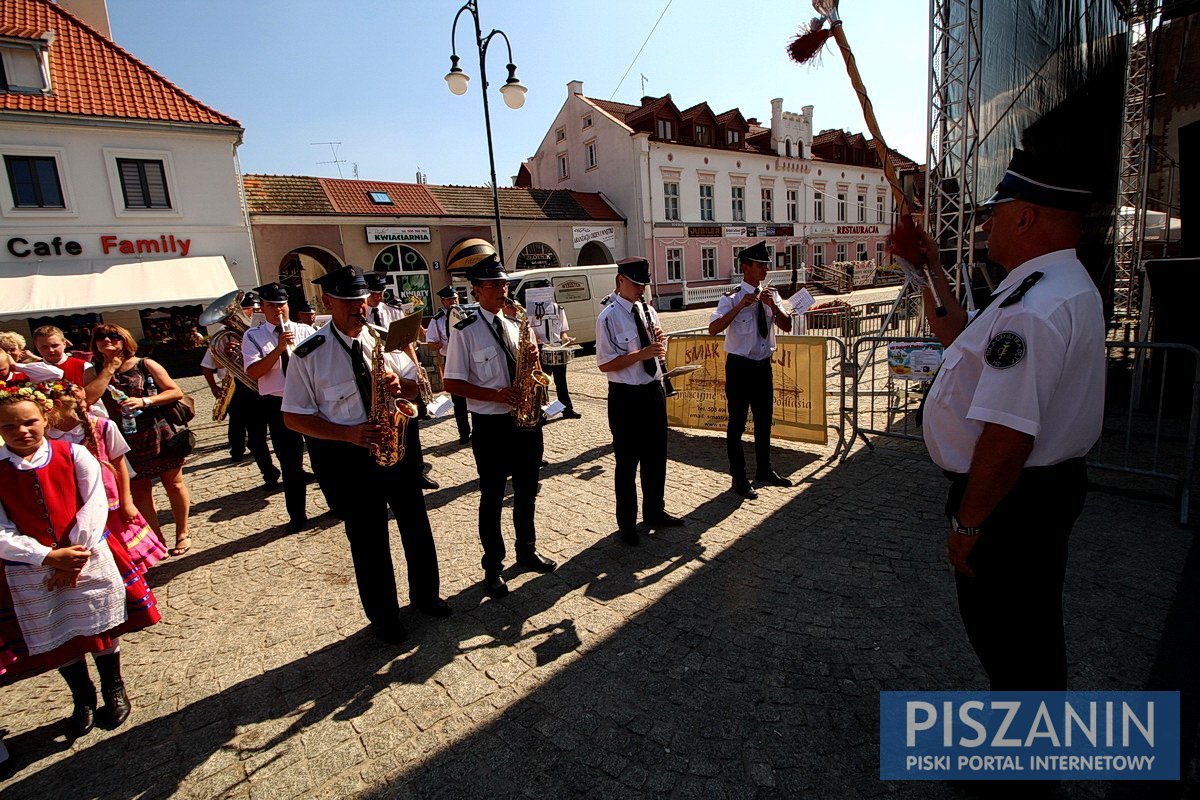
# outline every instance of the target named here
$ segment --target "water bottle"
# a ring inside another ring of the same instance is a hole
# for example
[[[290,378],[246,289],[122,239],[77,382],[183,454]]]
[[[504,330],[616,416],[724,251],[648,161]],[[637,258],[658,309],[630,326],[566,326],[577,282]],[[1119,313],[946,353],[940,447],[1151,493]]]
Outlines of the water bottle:
[[[124,407],[121,408],[121,429],[124,434],[133,434],[137,432],[137,422],[136,420],[137,412]]]
[[[158,394],[158,390],[156,384],[152,375],[148,374],[147,373],[144,388],[145,396],[150,397]]]

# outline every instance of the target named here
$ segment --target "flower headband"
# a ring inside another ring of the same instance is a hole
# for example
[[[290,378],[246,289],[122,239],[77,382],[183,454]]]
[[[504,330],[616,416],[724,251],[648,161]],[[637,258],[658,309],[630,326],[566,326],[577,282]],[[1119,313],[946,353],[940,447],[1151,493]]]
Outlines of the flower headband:
[[[14,398],[32,402],[49,411],[53,408],[53,402],[37,384],[28,383],[11,384],[0,387],[0,398]]]
[[[76,387],[72,382],[65,380],[57,380],[55,381],[49,381],[38,384],[36,388],[52,400],[70,396]]]

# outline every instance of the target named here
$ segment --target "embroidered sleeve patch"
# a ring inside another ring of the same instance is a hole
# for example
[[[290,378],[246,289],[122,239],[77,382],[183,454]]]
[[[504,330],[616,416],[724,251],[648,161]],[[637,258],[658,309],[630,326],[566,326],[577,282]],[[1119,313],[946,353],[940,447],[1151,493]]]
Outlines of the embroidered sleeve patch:
[[[995,336],[989,343],[985,352],[985,360],[988,365],[997,369],[1005,369],[1015,366],[1026,356],[1026,344],[1019,334],[1011,331],[1003,331]]]

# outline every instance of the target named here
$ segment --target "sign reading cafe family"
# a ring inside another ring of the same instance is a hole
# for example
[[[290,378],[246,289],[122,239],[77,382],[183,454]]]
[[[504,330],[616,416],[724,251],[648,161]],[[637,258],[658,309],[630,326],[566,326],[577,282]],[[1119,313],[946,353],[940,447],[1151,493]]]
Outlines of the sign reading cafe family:
[[[136,255],[159,254],[188,256],[191,246],[191,239],[179,237],[172,234],[150,235],[140,238],[123,238],[116,235],[99,235],[99,252],[104,255]],[[56,236],[50,238],[36,239],[19,236],[7,238],[6,249],[9,254],[18,258],[36,257],[75,256],[84,255],[88,250],[81,242]]]
[[[406,243],[427,243],[431,241],[430,228],[423,226],[414,226],[412,227],[366,227],[366,234],[368,243],[383,243],[387,244]]]

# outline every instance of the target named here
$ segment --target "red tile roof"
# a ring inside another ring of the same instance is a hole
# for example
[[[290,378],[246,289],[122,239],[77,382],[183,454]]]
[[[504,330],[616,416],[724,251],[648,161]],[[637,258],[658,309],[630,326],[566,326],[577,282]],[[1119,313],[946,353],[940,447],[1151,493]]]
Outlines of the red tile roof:
[[[448,186],[308,177],[249,174],[242,178],[249,213],[257,214],[411,216],[416,217],[468,217],[491,218],[493,214],[492,192],[488,187]],[[502,215],[508,218],[585,221],[619,221],[623,219],[599,194],[573,191],[520,188],[501,188],[499,196]],[[387,192],[394,204],[376,204],[369,199],[368,192]]]
[[[319,178],[320,183],[336,212],[346,214],[363,214],[393,216],[443,216],[446,212],[423,184]],[[386,192],[393,204],[377,204],[368,197],[368,192]]]
[[[628,114],[638,109],[640,106],[593,98],[587,98],[591,103],[623,122]]]
[[[287,214],[334,213],[334,208],[317,178],[304,176],[256,175],[243,175],[243,188],[248,209],[252,213],[280,213]]]
[[[0,29],[5,35],[37,40],[43,32],[54,31],[55,37],[49,48],[51,90],[49,94],[0,93],[0,110],[192,123],[238,127],[238,122],[193,98],[155,71],[63,9],[48,0],[3,0],[0,4]]]

